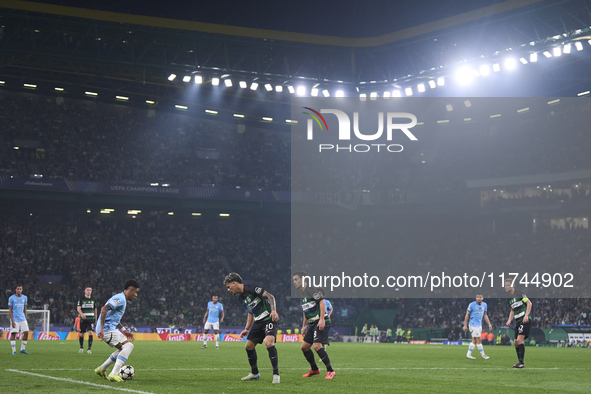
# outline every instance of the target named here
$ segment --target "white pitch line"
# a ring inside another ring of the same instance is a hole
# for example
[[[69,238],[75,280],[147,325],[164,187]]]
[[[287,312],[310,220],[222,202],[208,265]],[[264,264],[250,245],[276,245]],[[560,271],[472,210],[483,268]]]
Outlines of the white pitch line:
[[[62,378],[45,375],[18,370],[10,369],[5,369],[7,371],[24,374],[56,380],[61,381],[86,385],[93,386],[115,390],[130,392],[144,394],[154,394],[152,393],[143,391],[128,389],[101,384],[92,383],[88,382],[75,380],[70,378]]]
[[[481,368],[476,366],[474,367],[456,367],[452,368],[438,367],[393,367],[359,368],[355,367],[347,368],[333,368],[336,370],[476,370],[509,370],[513,368],[509,367],[485,367]],[[224,370],[228,371],[237,370],[243,370],[246,368],[205,368],[142,368],[141,371],[217,371]],[[530,368],[526,367],[525,369],[532,370],[544,370],[548,371],[555,370],[588,370],[591,368],[561,368],[557,367],[549,368],[538,368],[534,367]],[[90,371],[92,370],[80,369],[27,369],[27,371]],[[303,368],[281,368],[281,370],[300,370]],[[259,368],[259,370],[270,370],[273,368]]]

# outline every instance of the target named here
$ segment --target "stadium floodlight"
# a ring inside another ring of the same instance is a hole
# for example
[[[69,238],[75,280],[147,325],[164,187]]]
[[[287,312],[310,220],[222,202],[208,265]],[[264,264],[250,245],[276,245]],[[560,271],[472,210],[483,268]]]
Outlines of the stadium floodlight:
[[[458,68],[455,73],[455,78],[457,82],[463,85],[465,85],[471,83],[474,77],[474,74],[472,69],[466,66],[461,66],[463,67]]]
[[[591,39],[587,41],[589,42],[588,43],[591,45]]]
[[[311,89],[311,96],[313,97],[317,97],[318,95],[319,90],[315,87]]]
[[[220,81],[221,80],[217,77],[213,77],[215,78],[212,78],[212,85],[214,86],[218,86]]]
[[[436,87],[437,86],[435,81],[433,80],[429,80],[428,85],[429,83],[429,87],[432,89],[435,89]]]
[[[466,122],[469,122],[473,119],[471,118],[464,118],[465,123]]]
[[[4,85],[5,83],[5,81],[0,81],[0,85]]]
[[[342,90],[337,90],[335,96],[339,98],[345,97],[344,96],[344,91]]]
[[[275,91],[280,93],[281,92],[283,91],[283,86],[281,85],[276,85],[275,87]]]
[[[85,95],[92,96],[98,96],[98,93],[94,92],[87,91],[86,90]]]
[[[576,47],[577,51],[581,51],[583,50],[583,46],[581,42],[579,41],[578,40],[575,44],[575,49]]]
[[[175,105],[175,108],[178,109],[183,110],[187,110],[188,108],[187,106],[179,105]]]
[[[591,92],[591,91],[583,91],[585,92],[581,92],[576,95],[578,96],[585,96],[590,94]]]
[[[201,216],[201,213],[198,213],[194,212],[193,211],[192,216]]]
[[[152,182],[154,183],[150,183],[150,186],[159,186],[159,183],[157,182]]]
[[[500,64],[496,63],[495,64],[494,63],[492,67],[493,71],[494,72],[500,72]]]
[[[58,91],[63,92],[64,90],[64,88],[58,87],[56,87],[55,90]]]
[[[174,74],[170,74],[168,78],[169,81],[173,81],[176,77],[176,74],[172,73]]]
[[[451,104],[447,104],[446,106],[446,110],[449,112],[452,112],[453,110],[453,106]]]
[[[561,48],[559,47],[554,47],[552,52],[555,57],[560,57],[562,53]]]
[[[443,77],[439,77],[437,80],[437,85],[440,86],[440,87],[445,85],[445,78]]]
[[[405,92],[406,96],[412,96],[413,94],[412,88],[411,87],[407,87],[406,89],[405,87]]]
[[[228,217],[231,215],[227,213],[220,213],[219,216],[222,217]]]
[[[170,211],[172,212],[168,212],[169,217],[170,216],[173,216],[174,214],[174,212]]]
[[[240,81],[239,83],[239,87],[243,89],[247,88],[248,85],[247,84],[245,81]]]
[[[464,103],[467,108],[470,108],[472,105],[470,101],[471,100],[465,100]]]
[[[563,53],[566,54],[570,54],[571,50],[571,46],[573,46],[569,43],[570,44],[566,44],[563,48]]]
[[[376,92],[371,92],[370,95],[370,100],[377,100],[378,96],[378,93]]]
[[[367,97],[368,96],[364,93],[360,93],[359,97],[360,99],[360,101],[366,101]]]
[[[151,100],[146,100],[145,102],[148,104],[152,105],[156,103],[155,102]]]
[[[191,81],[191,76],[184,76],[183,78],[183,82],[187,83]]]
[[[556,99],[552,100],[546,103],[549,105],[551,105],[556,104],[560,102],[560,99]]]
[[[203,76],[201,75],[195,75],[194,78],[194,83],[197,84],[202,84],[203,82]]]
[[[440,124],[445,124],[450,122],[450,120],[437,120],[437,122],[435,123]]]
[[[38,86],[34,84],[29,84],[25,83],[24,85],[23,83],[24,87],[31,88],[35,88]]]
[[[513,58],[506,58],[504,62],[504,67],[508,70],[512,70],[516,68],[517,64],[516,60]]]
[[[424,83],[421,83],[417,85],[418,92],[422,93],[426,91],[426,88]]]
[[[392,91],[392,97],[398,97],[396,98],[402,97],[401,91],[397,89]]]
[[[124,101],[128,101],[129,99],[129,97],[121,96],[116,96],[116,100]]]
[[[234,117],[239,118],[243,118],[246,116],[242,114],[233,114]]]
[[[482,76],[488,76],[490,73],[490,66],[485,64],[486,65],[482,65],[479,67],[479,71]]]
[[[517,113],[523,113],[528,111],[531,109],[528,107],[527,107],[517,110]]]
[[[389,98],[391,97],[391,93],[390,91],[386,91],[384,92],[383,93],[383,98]]]
[[[328,90],[326,89],[325,88],[322,92],[322,93],[324,96],[325,97],[330,97],[330,94]]]
[[[306,87],[304,86],[298,86],[296,90],[297,95],[302,96],[304,96],[306,93]]]
[[[496,118],[502,117],[501,116],[501,114],[492,114],[494,115],[490,115],[490,117],[491,119]]]
[[[548,58],[552,57],[552,54],[548,51],[544,51],[543,54],[546,58]]]
[[[232,80],[230,79],[225,79],[224,82],[225,86],[228,87],[232,87]]]
[[[537,62],[538,58],[538,54],[536,53],[531,53],[530,56],[530,62],[534,63]]]
[[[265,84],[264,86],[267,91],[269,91],[273,90],[273,88],[271,84]]]
[[[518,60],[524,65],[528,64],[527,58],[526,60],[524,57],[522,57]]]
[[[17,146],[13,147],[14,150],[18,150],[21,149]]]
[[[250,87],[251,90],[256,91],[258,87],[258,83],[254,82],[253,82]]]
[[[205,111],[207,114],[216,115],[218,114],[218,111],[206,109]]]
[[[273,120],[273,118],[269,117],[262,117],[262,120],[268,122],[272,122]]]
[[[289,87],[288,85],[288,90],[290,94],[294,94],[295,93],[295,89],[294,87],[290,85]]]
[[[299,122],[296,120],[286,119],[286,123],[292,124],[296,124]]]

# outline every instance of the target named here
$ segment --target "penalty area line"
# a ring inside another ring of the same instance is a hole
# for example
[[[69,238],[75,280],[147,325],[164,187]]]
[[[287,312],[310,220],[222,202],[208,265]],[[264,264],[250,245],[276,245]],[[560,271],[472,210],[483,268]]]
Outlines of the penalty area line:
[[[153,393],[142,391],[129,389],[102,384],[90,383],[91,382],[80,381],[69,378],[62,378],[45,375],[29,372],[18,370],[10,369],[6,369],[6,371],[24,374],[39,377],[61,381],[80,384],[97,387],[106,388],[113,390],[117,390],[121,391],[137,393],[144,394],[153,394]]]

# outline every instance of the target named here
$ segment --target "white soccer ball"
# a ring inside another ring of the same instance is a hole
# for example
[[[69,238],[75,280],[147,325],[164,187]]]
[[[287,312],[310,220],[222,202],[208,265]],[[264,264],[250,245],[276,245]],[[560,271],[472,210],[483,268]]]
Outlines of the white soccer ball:
[[[120,375],[123,380],[130,380],[134,378],[135,372],[134,368],[130,365],[125,365],[121,368],[120,373]]]

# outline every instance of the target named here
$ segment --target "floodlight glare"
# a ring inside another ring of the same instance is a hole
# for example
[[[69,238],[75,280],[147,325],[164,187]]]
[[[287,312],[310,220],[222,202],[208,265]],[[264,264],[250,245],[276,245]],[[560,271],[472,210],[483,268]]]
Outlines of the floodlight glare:
[[[563,53],[566,54],[570,54],[571,50],[571,44],[566,44],[563,48]]]
[[[543,54],[546,58],[548,58],[552,57],[552,54],[548,51],[544,51]]]
[[[176,74],[170,74],[168,78],[169,81],[173,81],[176,77]]]
[[[244,81],[240,81],[239,83],[239,87],[243,89],[247,88],[247,83]]]
[[[214,86],[218,86],[220,81],[220,79],[216,77],[212,78],[212,85]]]
[[[494,63],[492,67],[493,71],[494,72],[500,72],[500,65],[498,63],[495,63],[495,65]]]
[[[508,70],[512,70],[516,68],[517,62],[512,58],[506,58],[504,62],[504,67]]]
[[[328,90],[326,89],[325,88],[322,92],[325,98],[326,97],[330,97],[330,94]]]
[[[481,65],[479,69],[481,75],[484,76],[488,76],[490,73],[490,66],[486,65]]]
[[[391,97],[391,93],[390,91],[387,91],[383,92],[383,97],[385,98],[389,98]]]
[[[559,47],[554,47],[553,50],[553,54],[556,58],[557,57],[561,56],[561,48]]]
[[[336,97],[344,97],[344,92],[341,90],[337,90],[336,95]]]
[[[393,90],[392,93],[392,97],[402,97],[401,92],[400,90]]]
[[[311,91],[311,95],[312,97],[316,97],[318,96],[318,92],[319,92],[317,88],[312,88]],[[298,93],[299,95],[299,92]]]
[[[433,80],[429,80],[429,82],[428,83],[430,88],[432,89],[436,88],[436,82]]]
[[[267,91],[269,91],[273,90],[273,88],[271,84],[265,84],[264,86]]]
[[[530,62],[534,63],[537,62],[538,58],[538,54],[536,53],[531,53],[530,56]]]
[[[225,86],[228,87],[232,87],[232,83],[231,79],[225,79],[224,82]]]
[[[190,82],[191,78],[190,76],[184,76],[183,78],[183,82],[187,83]]]
[[[581,51],[583,50],[583,46],[581,42],[579,41],[578,40],[575,44],[575,49],[576,47],[577,51]]]
[[[304,96],[306,94],[306,90],[305,86],[298,86],[296,91],[298,96]]]
[[[474,77],[473,70],[466,66],[463,66],[458,69],[455,74],[455,78],[458,83],[465,85],[471,83]]]
[[[282,92],[283,90],[283,86],[279,85],[278,84],[275,88],[275,91],[278,92]]]
[[[529,62],[523,57],[522,56],[519,60],[523,65],[527,64]]]
[[[288,86],[288,90],[290,94],[294,94],[295,92],[295,90],[293,86]]]
[[[412,96],[413,94],[412,88],[408,87],[405,90],[406,97],[407,96]]]
[[[371,92],[370,95],[370,99],[372,100],[376,100],[378,97],[378,93],[376,92]]]
[[[203,76],[201,75],[195,75],[194,78],[194,83],[197,84],[202,84],[203,80]]]
[[[439,77],[437,80],[437,85],[441,87],[442,86],[444,86],[445,82],[445,81],[444,77]]]
[[[420,85],[419,83],[417,87],[418,91],[418,92],[422,93],[425,92],[426,89],[424,84],[422,82]]]
[[[258,86],[258,83],[254,82],[253,82],[250,87],[250,89],[254,91],[257,90]]]

